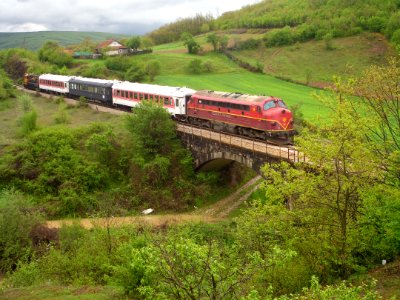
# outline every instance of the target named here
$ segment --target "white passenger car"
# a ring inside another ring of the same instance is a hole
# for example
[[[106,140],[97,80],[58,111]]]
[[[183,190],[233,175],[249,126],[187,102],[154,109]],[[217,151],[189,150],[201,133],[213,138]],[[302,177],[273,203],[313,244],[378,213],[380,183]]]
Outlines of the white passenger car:
[[[148,100],[149,101],[154,101],[162,104],[165,109],[167,109],[170,114],[175,117],[186,114],[186,104],[191,95],[196,91],[185,87],[174,87],[126,82],[116,82],[113,86],[113,104],[131,107],[134,107],[142,101]]]
[[[74,77],[70,76],[58,75],[48,74],[44,74],[39,76],[39,89],[42,90],[46,91],[50,91],[54,93],[64,94],[68,94],[69,92],[69,80]]]

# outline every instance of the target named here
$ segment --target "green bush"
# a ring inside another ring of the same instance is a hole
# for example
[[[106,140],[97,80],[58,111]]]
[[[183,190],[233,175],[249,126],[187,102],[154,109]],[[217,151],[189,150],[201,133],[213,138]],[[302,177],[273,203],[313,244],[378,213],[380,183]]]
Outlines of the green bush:
[[[34,225],[35,225],[41,221],[40,215],[34,210],[31,203],[20,193],[13,190],[2,190],[0,193],[0,271],[7,272],[17,269],[18,265],[29,262],[33,256],[32,243],[30,237],[30,233]]]
[[[113,57],[108,57],[105,62],[105,65],[109,70],[126,72],[131,66],[131,62],[129,58],[125,56],[117,56]]]
[[[59,67],[68,66],[72,63],[72,57],[67,54],[63,52],[63,50],[56,42],[48,41],[39,49],[38,53],[38,57],[40,61],[44,62],[48,62],[53,64]]]
[[[37,114],[35,110],[33,110],[25,113],[24,113],[19,121],[21,129],[20,129],[22,136],[25,136],[34,131],[37,129]]]
[[[37,261],[31,261],[31,262],[23,264],[20,263],[15,271],[15,273],[14,271],[8,279],[7,277],[7,283],[11,286],[15,288],[16,287],[24,287],[31,286],[40,282],[42,277],[41,271],[39,267],[39,265]]]
[[[70,122],[70,118],[66,108],[66,106],[62,99],[62,102],[60,102],[59,107],[57,112],[54,116],[54,120],[55,124],[67,124]]]
[[[197,74],[201,73],[203,69],[202,66],[202,61],[199,59],[193,59],[188,63],[187,68],[188,72],[193,74]]]
[[[288,25],[285,27],[268,33],[264,36],[264,40],[267,47],[281,46],[285,45],[289,45],[293,43],[295,39],[291,29]]]
[[[101,163],[102,157],[92,155],[86,151],[85,142],[94,135],[103,133],[104,126],[92,126],[85,129],[70,129],[58,126],[43,129],[30,134],[24,141],[9,150],[11,155],[5,155],[1,165],[1,179],[5,182],[14,184],[23,190],[39,197],[42,203],[52,200],[60,200],[62,205],[57,206],[58,212],[82,212],[93,206],[92,195],[94,191],[106,188],[113,177],[117,182],[119,173],[111,174],[121,166],[117,163],[112,169]],[[116,152],[115,158],[117,162],[119,158]],[[116,141],[111,147],[117,147]],[[106,155],[105,151],[102,155]]]
[[[0,68],[0,100],[6,99],[11,97],[15,96],[13,84],[4,71]]]
[[[129,68],[126,72],[124,76],[124,79],[128,81],[135,82],[139,82],[143,81],[146,75],[146,73],[143,66],[140,64],[136,63],[132,63]]]

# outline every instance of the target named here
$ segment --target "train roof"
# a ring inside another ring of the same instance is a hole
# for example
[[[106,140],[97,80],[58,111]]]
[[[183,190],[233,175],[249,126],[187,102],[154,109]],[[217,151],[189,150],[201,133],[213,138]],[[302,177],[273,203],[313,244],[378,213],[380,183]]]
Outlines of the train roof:
[[[187,95],[193,95],[196,91],[192,89],[184,87],[176,87],[156,85],[149,84],[135,83],[125,81],[123,82],[118,82],[113,85],[113,89],[119,89],[129,91],[145,93],[166,96],[183,97]]]
[[[275,99],[275,97],[269,96],[252,95],[237,93],[214,91],[206,90],[196,91],[195,96],[209,98],[216,98],[219,100],[232,100],[250,102],[254,102],[258,103],[271,99]]]
[[[39,79],[48,80],[60,81],[67,82],[72,78],[74,77],[72,76],[59,75],[51,74],[43,74],[39,76]]]
[[[98,79],[94,78],[78,77],[73,77],[72,79],[71,77],[70,83],[84,83],[93,85],[104,86],[109,87],[118,82],[119,81],[114,80]]]

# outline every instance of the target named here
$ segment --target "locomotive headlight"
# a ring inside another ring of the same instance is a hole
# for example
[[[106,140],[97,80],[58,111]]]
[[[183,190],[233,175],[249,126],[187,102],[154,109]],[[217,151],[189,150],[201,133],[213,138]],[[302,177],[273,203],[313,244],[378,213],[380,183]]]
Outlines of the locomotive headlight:
[[[287,120],[286,116],[285,118],[284,116],[282,120],[284,121],[282,122],[284,122],[288,121]]]

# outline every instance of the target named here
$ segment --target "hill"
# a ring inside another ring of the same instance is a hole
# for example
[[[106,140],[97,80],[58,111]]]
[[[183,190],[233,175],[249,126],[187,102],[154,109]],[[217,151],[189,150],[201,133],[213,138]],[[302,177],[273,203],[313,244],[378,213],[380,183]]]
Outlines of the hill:
[[[0,49],[15,48],[24,48],[32,50],[36,50],[40,48],[42,44],[49,40],[57,42],[61,45],[65,46],[73,44],[77,44],[84,40],[84,39],[89,38],[95,42],[102,41],[111,38],[126,38],[126,35],[109,33],[95,32],[62,31],[43,31],[39,32],[18,32],[8,33],[0,32]]]

